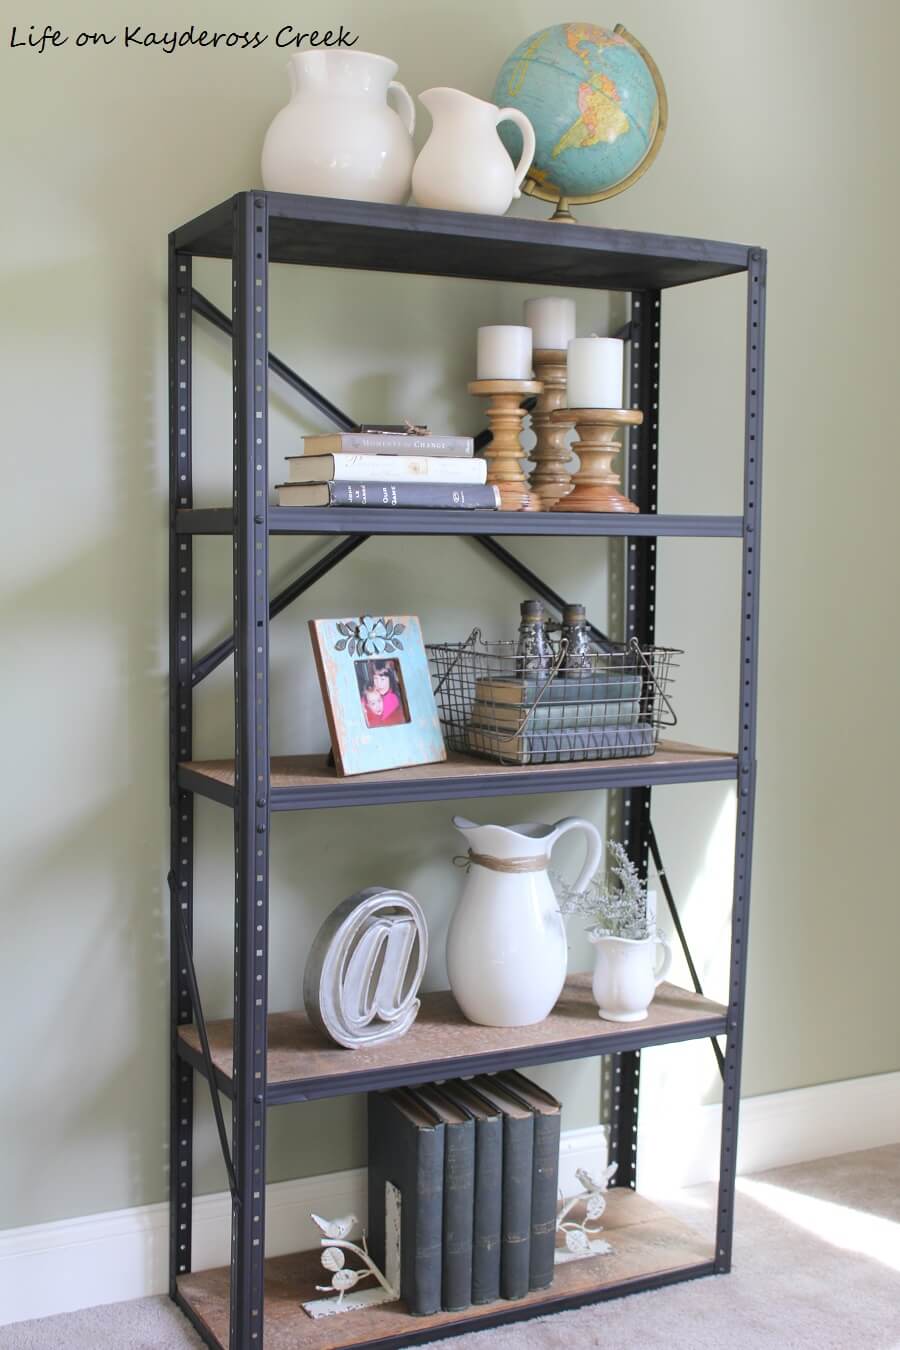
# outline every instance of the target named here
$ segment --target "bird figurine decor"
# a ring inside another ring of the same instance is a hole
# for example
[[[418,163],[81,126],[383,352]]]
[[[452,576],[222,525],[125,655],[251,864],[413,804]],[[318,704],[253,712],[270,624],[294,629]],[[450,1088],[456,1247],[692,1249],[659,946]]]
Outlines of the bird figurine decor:
[[[613,1252],[610,1243],[598,1236],[603,1227],[595,1222],[604,1214],[607,1203],[605,1192],[618,1164],[612,1163],[604,1171],[598,1182],[585,1169],[576,1169],[576,1176],[583,1190],[566,1201],[561,1193],[556,1225],[557,1233],[562,1234],[564,1246],[556,1249],[555,1260],[557,1264]],[[580,1222],[569,1217],[576,1206],[584,1205],[584,1217]]]
[[[303,1309],[315,1319],[398,1300],[400,1295],[400,1192],[388,1182],[386,1188],[386,1231],[387,1237],[384,1274],[369,1255],[365,1231],[361,1235],[359,1242],[351,1241],[350,1237],[359,1222],[355,1214],[331,1220],[311,1212],[310,1217],[321,1233],[321,1264],[331,1277],[330,1284],[316,1285],[316,1291],[329,1296],[303,1302]],[[358,1283],[367,1279],[376,1279],[376,1287],[352,1293]],[[364,1269],[351,1268],[346,1263],[348,1253],[362,1261]]]
[[[343,1239],[348,1237],[350,1232],[358,1222],[357,1216],[353,1214],[334,1220],[326,1220],[312,1212],[310,1216],[325,1237],[333,1239]]]

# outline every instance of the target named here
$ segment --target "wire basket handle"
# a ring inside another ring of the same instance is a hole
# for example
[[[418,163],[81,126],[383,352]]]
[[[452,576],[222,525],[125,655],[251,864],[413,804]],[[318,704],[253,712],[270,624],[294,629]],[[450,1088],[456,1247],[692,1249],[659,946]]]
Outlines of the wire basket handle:
[[[435,695],[440,691],[468,650],[473,649],[478,642],[483,642],[483,637],[480,629],[476,626],[465,641],[460,644],[456,655],[449,665],[447,669],[435,685],[433,691]]]
[[[629,648],[636,656],[645,669],[650,682],[661,702],[667,709],[670,720],[664,722],[661,717],[657,722],[658,726],[674,727],[678,720],[673,705],[657,679],[654,670],[642,649],[637,639],[633,637],[628,644]]]

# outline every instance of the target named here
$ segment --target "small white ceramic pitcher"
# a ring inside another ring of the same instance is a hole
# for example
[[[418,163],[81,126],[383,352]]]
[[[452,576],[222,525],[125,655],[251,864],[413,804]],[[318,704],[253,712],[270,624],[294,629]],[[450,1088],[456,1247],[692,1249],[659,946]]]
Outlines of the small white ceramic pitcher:
[[[514,108],[503,109],[456,89],[437,87],[420,94],[419,99],[432,115],[432,131],[413,168],[412,185],[416,204],[432,208],[503,215],[513,199],[520,196],[521,185],[535,155],[534,129],[525,114]],[[514,166],[496,130],[498,123],[508,119],[519,126],[523,139],[523,150],[518,164]]]
[[[594,825],[580,818],[566,818],[554,824],[478,825],[459,816],[452,820],[469,844],[467,882],[449,927],[446,954],[451,990],[468,1020],[485,1026],[525,1026],[544,1020],[556,1003],[565,982],[568,952],[564,924],[547,870],[552,847],[563,834],[577,828],[588,835],[588,857],[574,889],[582,891],[601,864],[603,841]]]
[[[415,107],[410,93],[396,79],[397,63],[381,55],[342,48],[299,51],[290,58],[288,67],[292,90],[290,102],[277,114],[266,134],[262,155],[262,180],[267,190],[400,204],[408,199],[414,154],[412,136],[415,125]],[[399,113],[387,104],[390,92],[398,99]]]
[[[634,1022],[646,1019],[656,990],[670,968],[672,957],[671,949],[666,939],[660,935],[640,940],[588,933],[589,939],[595,946],[595,965],[592,987],[600,1018],[616,1022]],[[661,957],[657,962],[656,947],[662,947]]]

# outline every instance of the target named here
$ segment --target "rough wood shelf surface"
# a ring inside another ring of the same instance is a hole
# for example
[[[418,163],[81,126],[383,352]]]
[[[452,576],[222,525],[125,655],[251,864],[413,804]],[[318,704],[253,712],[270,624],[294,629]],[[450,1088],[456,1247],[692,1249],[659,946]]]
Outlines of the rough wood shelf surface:
[[[725,1031],[726,1008],[708,999],[666,983],[660,986],[645,1022],[624,1024],[600,1020],[592,995],[590,974],[570,975],[558,1004],[545,1020],[530,1027],[490,1028],[474,1025],[464,1017],[449,990],[422,994],[419,1016],[405,1036],[379,1046],[349,1050],[331,1043],[299,1012],[273,1013],[268,1018],[267,1099],[272,1103],[342,1094],[522,1065],[530,1065],[721,1034]],[[208,1023],[210,1048],[218,1083],[226,1092],[231,1090],[233,1022],[229,1019]],[[178,1030],[182,1054],[199,1070],[204,1066],[197,1026],[187,1025]]]
[[[593,761],[527,766],[512,766],[451,752],[446,762],[340,778],[322,754],[271,758],[272,810],[368,804],[474,796],[514,795],[523,793],[728,779],[736,776],[736,757],[731,753],[663,740],[654,755]],[[234,797],[234,761],[230,760],[188,761],[179,766],[179,785],[231,805]]]
[[[552,1287],[512,1302],[503,1300],[454,1313],[439,1313],[426,1317],[410,1317],[402,1303],[392,1303],[318,1320],[311,1319],[300,1306],[302,1300],[314,1297],[313,1285],[325,1282],[318,1251],[271,1258],[265,1262],[264,1330],[266,1350],[332,1350],[336,1347],[376,1344],[386,1338],[419,1334],[425,1338],[450,1325],[473,1332],[499,1315],[518,1309],[533,1316],[556,1311],[567,1305],[602,1297],[605,1290],[627,1291],[629,1285],[665,1272],[701,1273],[712,1260],[712,1244],[699,1233],[627,1189],[610,1191],[603,1221],[604,1235],[614,1247],[611,1254],[558,1266]],[[225,1269],[181,1275],[177,1280],[180,1298],[221,1345],[228,1345],[229,1315],[229,1270]]]

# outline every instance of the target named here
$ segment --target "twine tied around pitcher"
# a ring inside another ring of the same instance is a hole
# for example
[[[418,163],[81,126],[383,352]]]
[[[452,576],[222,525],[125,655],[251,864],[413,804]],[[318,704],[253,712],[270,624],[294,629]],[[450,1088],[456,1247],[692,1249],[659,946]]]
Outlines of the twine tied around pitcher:
[[[539,857],[502,860],[469,849],[466,855],[456,855],[452,861],[455,866],[464,868],[468,872],[473,864],[478,865],[495,872],[511,874],[521,874],[545,870],[549,866],[550,858],[546,855]]]

